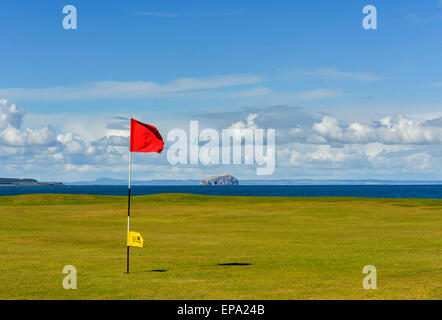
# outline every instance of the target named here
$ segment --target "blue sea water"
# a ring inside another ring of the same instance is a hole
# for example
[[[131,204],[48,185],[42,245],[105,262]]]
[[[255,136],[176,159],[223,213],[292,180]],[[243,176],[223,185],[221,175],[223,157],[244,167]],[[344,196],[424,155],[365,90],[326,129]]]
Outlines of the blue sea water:
[[[143,195],[167,193],[186,193],[206,195],[231,196],[282,196],[305,197],[322,197],[326,196],[337,197],[364,197],[387,198],[423,198],[442,199],[442,185],[292,185],[288,186],[280,185],[271,186],[271,185],[260,186],[255,186],[133,186],[131,190],[132,195]],[[128,186],[72,186],[67,185],[63,186],[28,186],[0,187],[0,196],[28,194],[74,194],[97,195],[127,195]]]

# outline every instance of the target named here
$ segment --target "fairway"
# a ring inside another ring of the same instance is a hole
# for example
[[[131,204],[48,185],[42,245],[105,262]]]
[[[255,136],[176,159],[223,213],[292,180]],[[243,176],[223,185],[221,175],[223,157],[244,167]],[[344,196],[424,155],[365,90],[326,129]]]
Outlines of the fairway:
[[[131,230],[140,232],[144,239],[144,248],[131,248],[131,275],[124,274],[126,266],[126,232],[127,198],[114,196],[53,195],[29,195],[0,197],[0,299],[442,299],[442,200],[408,199],[338,198],[225,197],[176,194],[132,197]],[[73,265],[77,268],[78,290],[65,290],[62,286],[63,275],[62,270],[65,265]],[[364,265],[374,265],[377,269],[377,290],[365,290],[362,286]]]

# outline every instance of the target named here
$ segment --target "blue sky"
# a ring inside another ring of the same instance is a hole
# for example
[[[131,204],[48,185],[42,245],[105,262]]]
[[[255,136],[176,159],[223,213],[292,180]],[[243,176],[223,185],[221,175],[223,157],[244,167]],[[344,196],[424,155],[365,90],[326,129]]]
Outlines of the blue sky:
[[[127,153],[123,142],[97,146],[103,137],[124,136],[123,130],[111,130],[122,124],[115,117],[134,117],[157,126],[164,135],[172,128],[188,128],[189,120],[198,120],[204,125],[220,129],[245,120],[251,114],[257,114],[256,126],[277,129],[277,171],[270,178],[313,178],[442,179],[441,170],[442,62],[442,3],[438,0],[412,1],[316,1],[1,1],[0,6],[0,38],[2,42],[0,53],[0,116],[0,176],[29,177],[67,181],[103,177],[125,178]],[[229,172],[243,178],[256,178],[253,168],[192,166],[171,167],[163,156],[136,156],[140,179],[164,177],[198,179],[212,173]],[[378,30],[364,30],[361,26],[363,5],[375,5],[378,13]],[[78,30],[62,29],[62,9],[67,3],[77,7]],[[362,132],[354,132],[355,123],[363,125]],[[293,133],[295,128],[302,130],[303,138]]]

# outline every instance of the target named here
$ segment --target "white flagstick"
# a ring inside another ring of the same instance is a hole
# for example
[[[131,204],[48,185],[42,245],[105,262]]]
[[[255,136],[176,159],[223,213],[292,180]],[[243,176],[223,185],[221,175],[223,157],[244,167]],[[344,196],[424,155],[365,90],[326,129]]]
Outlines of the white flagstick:
[[[128,190],[128,210],[127,229],[128,234],[130,230],[130,205],[131,187],[131,167],[132,157],[132,153],[130,150],[129,165],[129,171]],[[127,272],[129,275],[129,246],[127,243]]]
[[[130,219],[130,198],[131,180],[131,168],[132,156],[132,152],[130,152],[129,163],[129,172],[128,189],[128,217],[127,230],[129,233],[130,229],[129,227]]]

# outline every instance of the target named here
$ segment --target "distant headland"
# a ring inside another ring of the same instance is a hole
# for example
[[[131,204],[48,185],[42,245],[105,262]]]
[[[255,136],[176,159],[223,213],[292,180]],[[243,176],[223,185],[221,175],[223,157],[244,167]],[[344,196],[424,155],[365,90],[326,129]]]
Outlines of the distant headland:
[[[40,182],[34,179],[27,179],[7,178],[0,178],[0,187],[9,186],[38,186],[59,185],[63,185],[63,183],[59,182]]]

